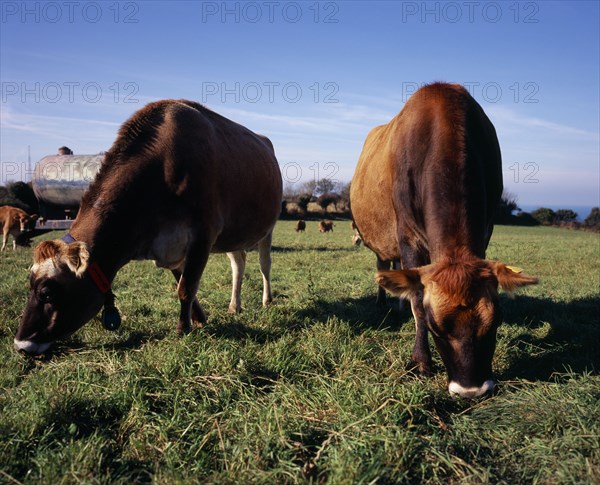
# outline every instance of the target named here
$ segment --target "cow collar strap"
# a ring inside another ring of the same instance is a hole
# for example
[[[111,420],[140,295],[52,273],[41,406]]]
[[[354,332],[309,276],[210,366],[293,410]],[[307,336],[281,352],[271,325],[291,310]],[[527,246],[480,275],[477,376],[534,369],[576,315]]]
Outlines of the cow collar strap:
[[[110,282],[106,276],[104,272],[100,267],[97,262],[92,262],[88,267],[86,271],[98,289],[102,294],[106,294],[110,292],[111,288]],[[67,233],[60,239],[69,245],[77,240],[71,235],[71,234]]]
[[[114,303],[115,297],[111,289],[110,282],[101,268],[96,262],[92,262],[86,270],[87,273],[97,288],[105,297],[104,307],[101,319],[104,328],[111,331],[117,330],[120,326],[121,322],[121,318],[119,312]],[[65,243],[70,244],[77,241],[71,234],[67,233],[61,238]]]

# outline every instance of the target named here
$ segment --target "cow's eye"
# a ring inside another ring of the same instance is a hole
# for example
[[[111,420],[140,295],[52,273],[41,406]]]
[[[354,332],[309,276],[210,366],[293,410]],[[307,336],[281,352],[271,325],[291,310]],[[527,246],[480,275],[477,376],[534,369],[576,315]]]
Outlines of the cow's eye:
[[[46,286],[39,291],[39,300],[44,303],[50,303],[53,301],[54,297],[54,293],[50,287]]]

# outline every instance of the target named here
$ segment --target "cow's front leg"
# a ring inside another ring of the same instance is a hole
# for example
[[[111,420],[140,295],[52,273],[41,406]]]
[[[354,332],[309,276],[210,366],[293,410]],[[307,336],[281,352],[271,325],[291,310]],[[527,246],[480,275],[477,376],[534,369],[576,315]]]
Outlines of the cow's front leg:
[[[268,305],[273,301],[270,279],[270,273],[272,261],[271,258],[272,236],[272,231],[267,236],[260,241],[258,245],[260,270],[263,280],[263,288],[262,303],[264,307]]]
[[[226,253],[230,260],[232,271],[232,293],[228,311],[231,313],[240,313],[242,309],[241,306],[241,290],[246,261],[246,253],[243,249],[238,251]]]
[[[379,307],[385,305],[386,301],[386,290],[382,286],[378,286],[378,290],[376,299],[376,303]],[[390,262],[382,260],[378,257],[377,258],[376,265],[377,271],[386,271],[390,269]]]
[[[430,376],[431,372],[432,359],[428,339],[428,331],[425,322],[425,316],[422,303],[422,294],[411,298],[411,307],[415,321],[416,333],[415,342],[411,356],[411,363],[421,375]]]
[[[193,321],[198,323],[203,324],[207,322],[207,317],[196,296],[192,304],[192,311],[191,313]],[[175,270],[171,270],[178,284],[178,286],[182,275],[182,271],[178,269],[173,269]]]
[[[411,363],[421,375],[427,376],[431,376],[431,370],[432,362],[428,339],[428,330],[425,321],[425,312],[423,308],[423,295],[421,290],[416,295],[412,296],[410,300],[412,312],[415,319],[415,326],[416,330],[415,343],[411,355]],[[415,248],[406,238],[399,236],[402,269],[408,269],[421,267],[429,262],[429,255]]]

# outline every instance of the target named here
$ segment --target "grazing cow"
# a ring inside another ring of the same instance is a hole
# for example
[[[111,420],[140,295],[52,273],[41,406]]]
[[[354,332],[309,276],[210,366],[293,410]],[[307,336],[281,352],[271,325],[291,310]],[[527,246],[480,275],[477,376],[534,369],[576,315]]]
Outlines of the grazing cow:
[[[8,241],[9,235],[13,235],[13,250],[17,249],[16,248],[18,236],[27,229],[27,226],[38,218],[37,214],[31,215],[18,208],[10,206],[0,206],[0,224],[2,225],[3,237],[2,252],[4,250]]]
[[[362,239],[358,231],[355,231],[352,237],[352,239],[353,245],[358,246],[360,246],[362,242]]]
[[[296,224],[296,229],[295,227],[296,232],[304,232],[306,228],[306,222],[303,220],[298,220]]]
[[[498,284],[509,293],[521,286],[537,283],[537,279],[522,274],[499,262],[485,260],[485,252],[493,230],[493,215],[503,188],[500,150],[494,127],[478,104],[462,86],[438,83],[423,87],[411,97],[401,112],[386,125],[374,128],[367,137],[351,185],[351,202],[353,215],[365,245],[376,253],[378,262],[377,283],[393,293],[410,300],[416,323],[416,340],[411,359],[422,374],[430,374],[431,360],[427,332],[430,331],[447,370],[450,393],[475,398],[493,391],[492,361],[496,340],[496,330],[502,319],[498,295]],[[390,263],[401,264],[401,270],[389,271]]]
[[[17,348],[31,354],[43,353],[57,340],[73,333],[94,316],[103,305],[111,303],[110,285],[118,270],[132,259],[154,259],[158,267],[170,268],[178,283],[177,290],[180,303],[178,333],[190,331],[193,321],[206,322],[206,316],[195,295],[210,252],[227,252],[232,264],[234,280],[230,310],[240,311],[239,295],[245,263],[245,249],[258,245],[260,266],[263,279],[263,305],[271,302],[270,276],[272,231],[280,212],[282,196],[282,179],[271,141],[198,104],[187,100],[164,100],[148,104],[124,123],[95,180],[84,195],[79,212],[67,236],[61,240],[42,242],[34,251],[34,264],[31,271],[29,298],[14,341]]]
[[[320,221],[319,226],[319,232],[324,233],[329,232],[329,231],[333,232],[334,223],[331,221]]]

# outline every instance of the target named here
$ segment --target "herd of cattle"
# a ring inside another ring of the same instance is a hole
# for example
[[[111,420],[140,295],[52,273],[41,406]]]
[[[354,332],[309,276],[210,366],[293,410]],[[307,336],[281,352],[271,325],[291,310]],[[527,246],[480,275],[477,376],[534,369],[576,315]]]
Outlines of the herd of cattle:
[[[282,179],[271,141],[193,101],[165,100],[147,104],[122,125],[101,169],[81,201],[81,208],[68,234],[60,240],[42,242],[34,249],[28,300],[14,340],[17,349],[35,355],[46,352],[55,341],[72,334],[114,300],[110,284],[119,270],[131,259],[151,259],[174,274],[180,305],[177,332],[190,332],[193,322],[206,322],[206,315],[195,295],[210,252],[227,252],[232,266],[232,294],[229,308],[233,313],[241,310],[240,294],[247,249],[258,246],[263,285],[262,305],[272,302],[270,280],[272,231],[279,215],[282,195]],[[509,292],[538,281],[500,262],[485,260],[485,252],[493,231],[492,218],[503,188],[500,150],[495,129],[479,105],[461,85],[436,83],[420,88],[388,124],[374,128],[366,139],[351,185],[351,202],[355,245],[362,242],[376,254],[380,297],[386,290],[410,302],[416,325],[416,338],[412,356],[413,365],[423,374],[431,374],[431,354],[427,337],[430,332],[448,373],[448,392],[469,398],[490,394],[496,386],[491,372],[497,329],[502,320],[497,287]],[[28,222],[22,215],[2,212],[4,246],[13,221]],[[333,231],[333,221],[320,221],[319,232]],[[306,221],[298,221],[296,231],[306,231]]]
[[[333,227],[336,225],[331,221],[327,220],[323,220],[319,222],[318,227],[320,233],[333,232]],[[362,243],[362,239],[355,223],[352,220],[351,225],[354,232],[352,238],[352,244],[358,246]],[[305,232],[306,228],[306,221],[301,219],[297,221],[295,229],[296,232]]]

